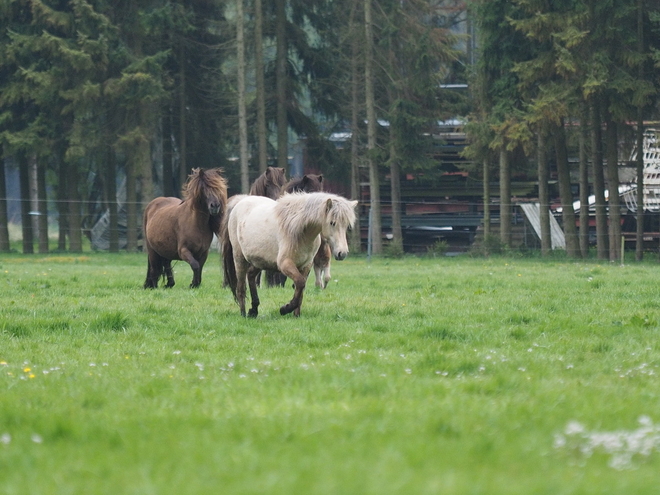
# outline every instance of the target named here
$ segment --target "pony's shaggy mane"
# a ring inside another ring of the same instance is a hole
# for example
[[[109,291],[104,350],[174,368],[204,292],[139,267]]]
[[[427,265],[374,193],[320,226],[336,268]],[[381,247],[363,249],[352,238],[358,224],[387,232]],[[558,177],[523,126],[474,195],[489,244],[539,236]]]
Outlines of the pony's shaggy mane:
[[[275,207],[275,211],[280,228],[286,236],[298,239],[302,236],[304,226],[311,224],[321,225],[325,218],[328,199],[332,199],[332,206],[327,213],[329,221],[352,227],[355,221],[355,212],[352,202],[335,194],[320,192],[312,193],[299,193],[285,194],[278,199]]]
[[[184,200],[190,200],[193,209],[199,211],[206,211],[206,205],[205,198],[214,196],[224,204],[226,203],[227,195],[227,183],[222,174],[223,170],[219,168],[205,170],[200,168],[195,168],[189,176],[189,178],[183,188],[182,193]]]

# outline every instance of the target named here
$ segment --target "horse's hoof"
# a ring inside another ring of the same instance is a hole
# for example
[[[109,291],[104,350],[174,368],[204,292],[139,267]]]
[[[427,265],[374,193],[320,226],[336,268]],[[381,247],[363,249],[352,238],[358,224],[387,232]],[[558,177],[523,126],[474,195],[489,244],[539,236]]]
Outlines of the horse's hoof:
[[[252,318],[256,318],[258,315],[258,310],[256,309],[250,309],[247,315],[248,317]]]
[[[285,305],[280,308],[280,314],[283,315],[289,314],[289,313],[293,310],[289,308],[288,305]]]

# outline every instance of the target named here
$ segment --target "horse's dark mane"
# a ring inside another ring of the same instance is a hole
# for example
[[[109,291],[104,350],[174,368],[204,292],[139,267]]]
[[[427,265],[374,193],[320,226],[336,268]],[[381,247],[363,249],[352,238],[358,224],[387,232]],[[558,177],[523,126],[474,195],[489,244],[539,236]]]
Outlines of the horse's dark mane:
[[[323,192],[323,174],[307,174],[299,178],[293,178],[281,188],[284,193],[304,192],[312,193],[310,192]]]
[[[250,195],[255,195],[268,197],[275,200],[279,195],[282,187],[286,182],[285,172],[283,168],[273,167],[268,167],[266,171],[257,178],[252,185],[250,191]]]
[[[189,178],[182,191],[182,195],[185,201],[190,200],[192,208],[199,211],[205,211],[207,207],[206,204],[206,198],[213,195],[224,204],[227,197],[227,186],[226,181],[221,175],[223,170],[219,168],[205,170],[200,168],[195,168],[189,176]],[[211,229],[215,232],[218,231],[219,225]]]

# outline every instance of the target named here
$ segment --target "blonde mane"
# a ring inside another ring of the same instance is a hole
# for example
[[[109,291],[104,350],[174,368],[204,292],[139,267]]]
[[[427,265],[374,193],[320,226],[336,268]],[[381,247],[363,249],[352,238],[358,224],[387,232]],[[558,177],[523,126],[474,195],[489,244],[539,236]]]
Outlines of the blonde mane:
[[[355,212],[352,202],[335,194],[320,192],[313,193],[298,193],[286,194],[279,198],[275,207],[275,212],[278,223],[284,236],[296,240],[302,237],[305,227],[312,225],[321,227],[324,222],[335,222],[346,227],[352,227],[355,221]],[[326,212],[329,198],[332,202],[330,210]]]

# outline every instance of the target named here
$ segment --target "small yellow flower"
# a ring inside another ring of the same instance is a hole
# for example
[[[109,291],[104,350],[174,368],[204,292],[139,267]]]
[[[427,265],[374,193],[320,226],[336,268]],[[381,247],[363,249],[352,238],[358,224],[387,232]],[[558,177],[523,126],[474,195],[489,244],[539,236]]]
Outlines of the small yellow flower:
[[[31,379],[35,378],[36,375],[32,373],[31,373],[27,376]]]
[[[27,373],[31,371],[31,368],[27,367],[22,370],[26,373]]]

